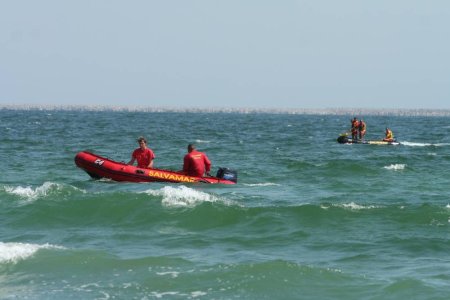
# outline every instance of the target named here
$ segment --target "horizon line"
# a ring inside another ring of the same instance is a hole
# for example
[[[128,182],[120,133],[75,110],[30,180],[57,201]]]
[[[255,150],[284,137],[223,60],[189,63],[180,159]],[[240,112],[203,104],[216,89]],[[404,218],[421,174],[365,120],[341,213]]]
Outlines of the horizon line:
[[[388,116],[392,115],[401,116],[450,116],[450,109],[405,108],[348,108],[344,107],[336,108],[268,108],[246,107],[182,107],[160,106],[128,106],[106,105],[58,105],[48,104],[44,105],[36,104],[0,104],[0,110],[32,110],[65,111],[103,111],[126,112],[140,112],[163,113],[169,112],[182,113],[239,113],[243,114],[260,113],[274,114],[323,115],[384,115]]]

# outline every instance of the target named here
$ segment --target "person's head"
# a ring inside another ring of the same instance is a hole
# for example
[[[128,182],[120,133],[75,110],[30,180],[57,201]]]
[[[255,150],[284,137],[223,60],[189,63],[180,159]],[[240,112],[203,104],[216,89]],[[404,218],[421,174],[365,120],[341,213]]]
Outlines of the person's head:
[[[189,144],[187,148],[187,149],[189,153],[196,149],[196,146],[193,144]]]
[[[141,136],[141,137],[138,138],[137,141],[140,147],[140,148],[144,149],[146,146],[147,142],[145,138]]]
[[[386,132],[389,132],[389,129],[390,128],[386,127]]]

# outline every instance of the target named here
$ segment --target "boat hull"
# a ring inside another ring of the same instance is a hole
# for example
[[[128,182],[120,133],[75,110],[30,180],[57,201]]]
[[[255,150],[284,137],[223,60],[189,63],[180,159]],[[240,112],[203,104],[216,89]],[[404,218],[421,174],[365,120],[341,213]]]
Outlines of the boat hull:
[[[394,141],[374,140],[355,140],[346,136],[339,136],[337,140],[339,142],[337,143],[346,144],[361,144],[380,145],[399,145],[400,143],[395,140]]]
[[[184,183],[198,183],[196,182],[215,184],[235,184],[236,182],[216,177],[204,177],[188,176],[178,172],[168,170],[139,168],[135,166],[129,165],[122,162],[117,162],[112,160],[87,151],[78,152],[74,159],[76,165],[87,173],[93,178],[98,179],[105,178],[121,182],[161,182]]]

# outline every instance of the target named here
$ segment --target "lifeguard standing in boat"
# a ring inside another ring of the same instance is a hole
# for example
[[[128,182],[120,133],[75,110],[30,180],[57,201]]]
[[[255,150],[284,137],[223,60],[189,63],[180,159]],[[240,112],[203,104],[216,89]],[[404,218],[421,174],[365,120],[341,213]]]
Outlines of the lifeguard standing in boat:
[[[147,142],[145,138],[143,137],[139,137],[137,141],[139,145],[139,148],[135,149],[132,154],[131,160],[127,164],[133,165],[136,160],[137,160],[137,166],[140,168],[153,168],[153,160],[155,159],[155,155],[151,149],[147,147]]]
[[[364,137],[366,133],[366,123],[361,119],[359,122],[359,138],[360,140],[364,139]]]
[[[353,140],[357,140],[358,137],[359,123],[358,119],[356,117],[352,120],[351,121],[351,128],[352,138]]]

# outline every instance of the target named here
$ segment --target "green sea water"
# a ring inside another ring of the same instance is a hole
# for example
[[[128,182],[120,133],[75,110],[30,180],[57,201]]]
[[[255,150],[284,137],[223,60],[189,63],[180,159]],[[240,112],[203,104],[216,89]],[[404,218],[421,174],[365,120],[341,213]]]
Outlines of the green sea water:
[[[2,109],[0,116],[0,299],[374,299],[449,299],[450,289],[450,117],[390,116],[362,116],[368,125],[366,139],[381,139],[386,125],[392,129],[401,146],[339,145],[335,139],[349,128],[351,115],[316,115],[209,113],[161,113],[61,110],[20,110]],[[129,161],[139,135],[144,135],[156,155],[155,167],[180,170],[187,144],[193,142],[212,159],[214,173],[219,166],[238,170],[238,185],[228,186],[199,184],[119,183],[106,180],[95,181],[74,165],[76,152],[87,150],[117,161]]]

